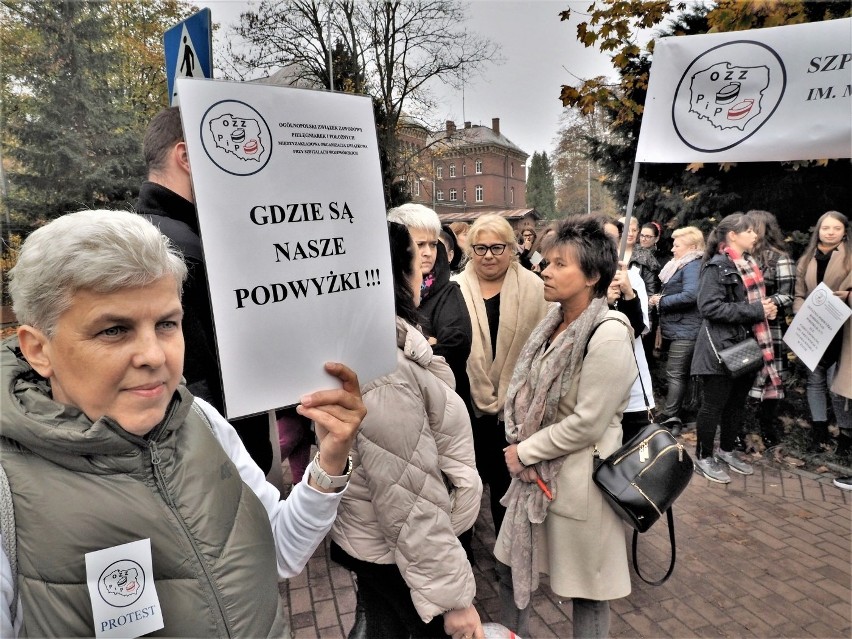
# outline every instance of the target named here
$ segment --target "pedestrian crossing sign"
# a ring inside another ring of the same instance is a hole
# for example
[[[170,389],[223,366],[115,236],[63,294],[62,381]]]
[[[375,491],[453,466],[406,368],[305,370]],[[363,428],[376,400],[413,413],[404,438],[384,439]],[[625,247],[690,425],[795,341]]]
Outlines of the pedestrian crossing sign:
[[[169,100],[171,106],[178,105],[175,83],[177,77],[212,78],[212,22],[210,9],[203,9],[166,31],[163,36]]]

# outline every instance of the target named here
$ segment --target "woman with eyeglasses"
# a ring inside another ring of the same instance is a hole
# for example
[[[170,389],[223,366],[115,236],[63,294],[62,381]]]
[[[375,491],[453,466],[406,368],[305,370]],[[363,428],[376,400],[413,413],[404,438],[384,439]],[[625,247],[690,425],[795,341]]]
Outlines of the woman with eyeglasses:
[[[518,240],[519,261],[521,266],[531,271],[533,267],[532,257],[536,252],[534,248],[537,243],[537,235],[534,229],[530,228],[524,228]]]
[[[517,259],[515,234],[509,223],[500,215],[488,214],[479,218],[468,231],[466,254],[470,258],[464,270],[454,278],[460,285],[473,326],[473,339],[467,370],[470,386],[470,409],[477,468],[484,484],[489,484],[491,510],[496,533],[500,528],[506,509],[499,503],[509,486],[510,477],[504,461],[503,449],[507,446],[503,420],[503,409],[509,381],[519,354],[531,332],[546,313],[548,305],[543,296],[543,284],[537,275],[521,267]]]

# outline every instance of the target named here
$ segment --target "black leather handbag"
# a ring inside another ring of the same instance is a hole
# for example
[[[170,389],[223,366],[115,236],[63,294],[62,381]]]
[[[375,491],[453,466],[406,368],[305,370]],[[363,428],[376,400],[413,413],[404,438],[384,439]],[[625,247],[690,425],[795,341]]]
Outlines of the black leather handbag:
[[[665,427],[655,423],[650,423],[639,431],[635,436],[606,458],[602,460],[596,446],[594,454],[593,480],[616,513],[633,528],[632,552],[633,564],[638,576],[644,581],[652,585],[661,585],[670,577],[674,569],[676,558],[676,550],[672,504],[686,488],[692,478],[693,462],[681,443]],[[638,535],[645,532],[666,512],[672,553],[669,569],[660,580],[650,581],[643,576],[639,568],[637,554]],[[647,394],[639,375],[647,410],[651,416]]]
[[[635,530],[641,533],[646,532],[670,507],[687,486],[693,474],[693,461],[683,447],[666,427],[653,423],[646,426],[630,440],[606,459],[601,459],[597,452],[593,479],[617,514]]]
[[[721,351],[717,350],[710,336],[709,329],[705,327],[711,347],[718,361],[726,371],[729,377],[736,378],[755,373],[763,366],[763,352],[756,339],[750,336],[743,340]]]

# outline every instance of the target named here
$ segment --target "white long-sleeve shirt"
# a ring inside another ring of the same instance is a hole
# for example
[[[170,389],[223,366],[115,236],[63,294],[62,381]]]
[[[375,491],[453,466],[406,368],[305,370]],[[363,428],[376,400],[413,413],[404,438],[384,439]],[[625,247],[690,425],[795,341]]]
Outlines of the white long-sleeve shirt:
[[[267,511],[275,542],[278,574],[281,580],[298,575],[331,528],[335,518],[338,505],[346,489],[338,493],[323,493],[313,488],[305,481],[296,484],[287,499],[282,501],[278,489],[266,481],[265,476],[249,455],[233,427],[210,404],[196,397],[195,402],[204,412],[225,452],[236,466],[243,481],[257,496]],[[0,638],[18,637],[21,629],[23,613],[19,597],[16,618],[12,621],[10,605],[14,592],[11,565],[4,550],[0,555]],[[310,468],[305,476],[309,476]]]

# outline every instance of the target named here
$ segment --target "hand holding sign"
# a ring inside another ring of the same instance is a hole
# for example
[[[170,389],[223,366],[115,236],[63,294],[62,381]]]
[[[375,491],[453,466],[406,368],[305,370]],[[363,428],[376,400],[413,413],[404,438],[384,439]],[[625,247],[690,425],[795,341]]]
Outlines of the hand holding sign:
[[[325,364],[325,370],[340,380],[343,385],[338,389],[318,391],[303,396],[296,409],[299,414],[314,421],[323,469],[330,475],[339,475],[345,467],[352,444],[362,421],[367,412],[362,400],[357,375],[349,368],[343,364],[330,362]]]

